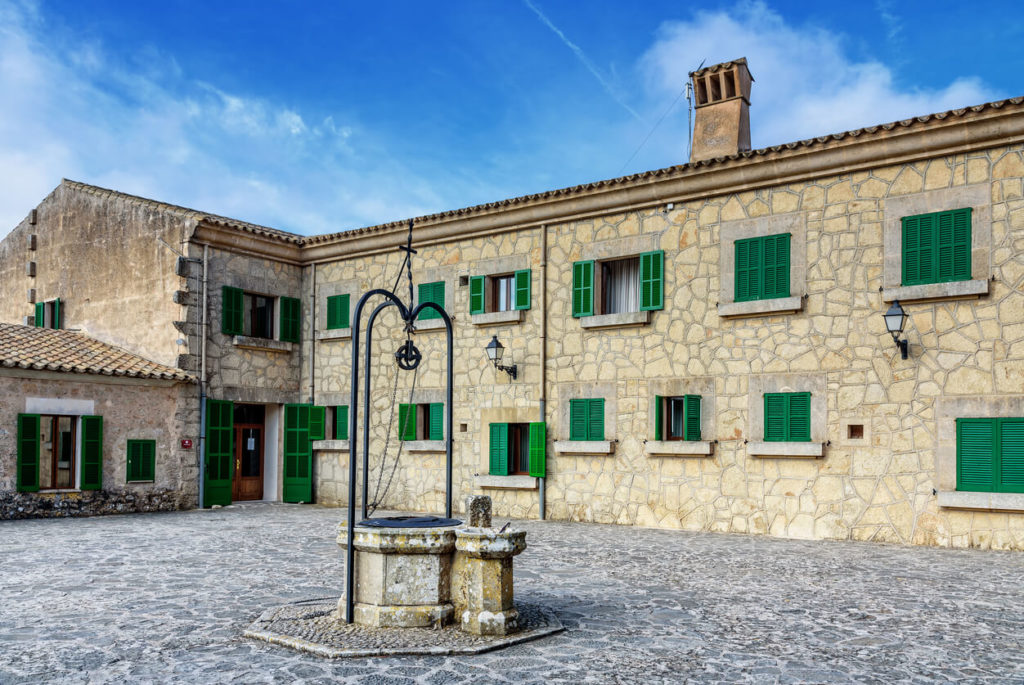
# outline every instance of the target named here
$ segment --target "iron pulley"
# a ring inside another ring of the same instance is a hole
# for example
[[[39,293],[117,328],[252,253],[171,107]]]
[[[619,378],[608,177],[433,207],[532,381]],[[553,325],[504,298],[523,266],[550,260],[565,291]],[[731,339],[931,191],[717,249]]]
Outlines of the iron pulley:
[[[422,355],[411,339],[407,339],[405,343],[396,351],[395,355],[398,366],[402,369],[407,371],[416,369],[419,365],[422,359]]]

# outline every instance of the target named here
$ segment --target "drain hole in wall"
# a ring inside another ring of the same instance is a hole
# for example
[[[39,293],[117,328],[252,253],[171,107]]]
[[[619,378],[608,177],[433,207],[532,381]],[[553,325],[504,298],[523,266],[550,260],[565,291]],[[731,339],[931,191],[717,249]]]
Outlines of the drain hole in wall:
[[[847,434],[848,432],[847,439],[864,439],[864,428],[863,424],[849,424]]]

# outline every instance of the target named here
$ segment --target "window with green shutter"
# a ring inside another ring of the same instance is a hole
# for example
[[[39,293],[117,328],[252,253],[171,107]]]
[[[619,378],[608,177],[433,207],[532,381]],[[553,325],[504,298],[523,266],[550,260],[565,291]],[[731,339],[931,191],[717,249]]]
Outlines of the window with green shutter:
[[[429,420],[429,430],[427,439],[432,440],[444,440],[443,428],[444,424],[444,403],[432,403],[427,405]]]
[[[399,435],[401,440],[444,440],[444,403],[424,403],[420,404],[399,404]]]
[[[82,438],[81,457],[80,490],[98,490],[102,489],[103,453],[103,420],[101,416],[82,416],[81,421],[81,432]]]
[[[664,251],[658,251],[640,254],[640,311],[663,310],[664,302],[663,292],[664,288]]]
[[[530,269],[515,271],[514,278],[514,310],[528,310],[531,306],[531,288],[532,274]]]
[[[35,305],[34,322],[34,326],[39,328],[46,327],[45,317],[46,311],[46,306],[45,302],[36,302]]]
[[[663,397],[659,396],[655,397],[655,440],[674,440],[701,441],[701,395],[684,395],[683,396]]]
[[[902,285],[914,285],[969,280],[971,276],[971,207],[954,210],[902,217]]]
[[[570,440],[585,441],[595,441],[604,440],[604,398],[570,400]]]
[[[299,343],[301,336],[301,303],[297,298],[280,297],[280,315],[281,317],[279,335],[279,340],[288,342]]]
[[[542,421],[532,423],[489,423],[489,440],[488,444],[489,462],[489,474],[502,476],[511,475],[526,475],[543,478],[546,474],[546,425]]]
[[[155,480],[155,466],[156,440],[127,440],[127,449],[126,482],[143,482]]]
[[[470,291],[470,314],[482,314],[486,313],[486,276],[472,276],[469,281]]]
[[[222,333],[226,335],[244,335],[244,293],[242,289],[229,286],[222,286]]]
[[[17,418],[17,446],[16,487],[19,492],[34,492],[40,490],[40,438],[41,416],[34,414],[19,414]]]
[[[421,283],[419,286],[419,304],[430,302],[438,305],[443,309],[445,305],[445,285],[444,281],[429,283]],[[442,319],[441,314],[431,308],[422,310],[418,316],[418,320]]]
[[[334,406],[333,419],[333,439],[338,440],[349,440],[349,407],[345,405]]]
[[[50,301],[40,302],[35,303],[34,310],[34,327],[58,329],[62,328],[62,301],[58,298]]]
[[[572,317],[590,316],[594,314],[594,260],[574,262],[573,268]]]
[[[776,234],[734,241],[735,298],[737,302],[790,297],[790,249],[791,233]]]
[[[957,491],[969,491],[1017,493],[1024,493],[1024,418],[974,418],[970,419],[957,419]]]
[[[794,393],[764,393],[764,440],[768,442],[783,442],[810,441],[810,422],[811,414],[810,401],[811,395],[808,391]]]
[[[350,328],[350,313],[349,309],[350,301],[350,294],[341,294],[327,297],[327,330]]]
[[[310,406],[309,417],[309,436],[310,440],[322,440],[326,439],[326,406]]]

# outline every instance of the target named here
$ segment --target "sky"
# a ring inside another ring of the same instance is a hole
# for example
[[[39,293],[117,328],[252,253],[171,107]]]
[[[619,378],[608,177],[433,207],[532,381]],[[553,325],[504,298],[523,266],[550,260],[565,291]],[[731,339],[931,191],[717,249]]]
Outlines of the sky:
[[[859,3],[558,0],[340,1],[173,0],[126,2],[47,0],[0,0],[0,238],[66,178],[303,234],[341,231],[684,163],[688,157],[687,73],[701,66],[746,57],[755,80],[751,100],[752,145],[758,148],[1024,94],[1024,14],[1018,2],[974,2],[867,0]]]

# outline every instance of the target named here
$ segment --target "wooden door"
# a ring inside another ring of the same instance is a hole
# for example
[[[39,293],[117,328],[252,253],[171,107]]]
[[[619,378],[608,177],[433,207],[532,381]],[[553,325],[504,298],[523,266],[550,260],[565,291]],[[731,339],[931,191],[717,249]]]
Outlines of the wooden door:
[[[233,486],[233,501],[258,500],[263,499],[263,426],[258,424],[236,424],[234,428],[235,432],[235,464]]]

